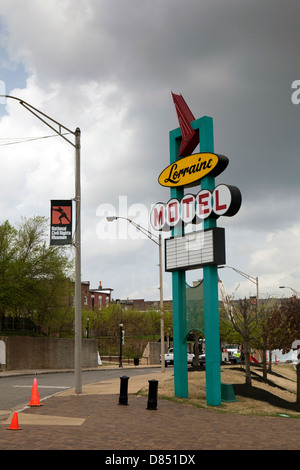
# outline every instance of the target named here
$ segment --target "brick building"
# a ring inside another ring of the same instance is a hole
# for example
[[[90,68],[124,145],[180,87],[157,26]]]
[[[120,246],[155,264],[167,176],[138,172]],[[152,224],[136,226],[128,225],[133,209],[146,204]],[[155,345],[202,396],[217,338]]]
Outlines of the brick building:
[[[143,312],[151,310],[159,310],[160,308],[160,302],[159,300],[155,301],[147,301],[143,299],[128,299],[124,300],[117,300],[116,302],[120,303],[121,306],[126,310],[138,310]],[[163,307],[168,310],[172,310],[172,300],[164,300],[163,303]]]
[[[98,288],[94,289],[89,289],[90,304],[90,308],[94,310],[100,310],[105,307],[109,306],[111,302],[111,292],[114,290],[111,288],[103,288],[100,280]]]
[[[105,307],[109,306],[111,302],[111,292],[114,290],[111,288],[103,288],[100,280],[98,288],[92,289],[90,287],[90,281],[81,281],[81,307],[88,310],[91,309],[96,310],[100,310]],[[75,286],[73,281],[70,282]],[[73,298],[73,306],[74,304],[74,296]]]

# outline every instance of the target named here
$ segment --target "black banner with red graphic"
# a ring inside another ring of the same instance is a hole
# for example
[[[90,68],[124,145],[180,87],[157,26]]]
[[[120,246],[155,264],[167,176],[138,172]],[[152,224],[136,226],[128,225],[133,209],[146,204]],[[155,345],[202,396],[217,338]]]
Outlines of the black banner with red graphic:
[[[72,244],[72,200],[51,200],[51,216],[50,239],[50,245],[67,245]]]

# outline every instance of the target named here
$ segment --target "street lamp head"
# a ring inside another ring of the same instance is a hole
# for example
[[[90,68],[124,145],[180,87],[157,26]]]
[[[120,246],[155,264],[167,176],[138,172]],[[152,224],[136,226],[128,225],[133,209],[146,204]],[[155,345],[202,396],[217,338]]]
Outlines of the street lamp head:
[[[110,216],[106,217],[106,220],[109,222],[111,222],[118,219],[118,217],[116,216]]]

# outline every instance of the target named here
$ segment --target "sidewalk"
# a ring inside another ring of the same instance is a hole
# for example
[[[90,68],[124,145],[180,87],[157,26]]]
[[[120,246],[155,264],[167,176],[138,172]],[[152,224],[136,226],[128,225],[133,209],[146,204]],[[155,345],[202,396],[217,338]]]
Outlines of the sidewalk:
[[[120,378],[82,385],[82,393],[79,395],[75,393],[75,389],[71,388],[55,394],[63,397],[72,397],[70,396],[80,397],[88,395],[115,395],[118,403],[120,392]],[[130,377],[128,381],[128,396],[138,393],[143,388],[147,388],[149,380],[155,379],[159,382],[169,379],[173,374],[173,370],[166,371],[163,375],[161,372],[150,372],[153,367],[146,366],[141,369],[146,369],[145,374]],[[10,412],[7,410],[0,410],[0,422],[5,419],[5,424],[10,424],[12,418],[15,411],[19,411],[19,424],[54,424],[54,418],[40,414],[30,414],[35,409],[30,407],[25,410],[14,410]],[[38,374],[58,372],[53,370],[43,371],[41,370],[13,371],[3,372],[2,375],[10,376],[25,375],[36,375],[38,380]],[[67,425],[69,420],[71,425],[76,423],[75,418],[68,418],[60,416],[55,416],[55,425]],[[120,376],[126,376],[126,369],[133,369],[133,366],[124,366],[120,371]],[[116,366],[104,366],[100,369],[116,369]],[[85,420],[79,419],[77,424],[82,424]],[[42,406],[48,402],[41,400]],[[95,368],[90,370],[99,370],[99,368]],[[149,373],[147,369],[150,369]]]
[[[164,374],[148,370],[142,375],[130,377],[128,381],[128,405],[119,405],[120,378],[82,386],[82,394],[78,395],[71,389],[61,392],[43,401],[41,406],[26,408],[18,413],[20,430],[8,430],[13,415],[0,422],[0,450],[100,450],[108,452],[115,450],[133,451],[144,450],[189,452],[190,455],[200,450],[300,450],[299,440],[300,420],[291,418],[242,416],[201,409],[168,400],[158,399],[157,410],[147,410],[147,396],[135,395],[142,388],[148,389],[148,381],[152,379],[158,380],[158,387],[162,380],[169,379],[173,374],[173,369],[167,369]],[[121,375],[126,375],[125,367]]]
[[[0,371],[0,377],[9,377],[24,376],[28,375],[32,376],[36,376],[37,380],[39,375],[46,374],[69,372],[74,373],[73,369],[28,369],[24,370],[18,370]],[[102,381],[95,384],[82,385],[82,395],[98,393],[101,393],[101,386],[97,392],[95,385],[102,386],[103,384],[103,389],[109,394],[120,394],[120,380],[119,378],[112,381]],[[126,375],[126,370],[136,369],[135,365],[129,364],[123,365],[122,369],[119,369],[118,365],[112,363],[96,367],[83,369],[83,371],[116,370],[120,370],[120,375]],[[135,381],[130,381],[128,385],[128,393],[137,393],[145,384],[142,380],[146,380],[146,387],[147,385],[147,378],[139,381],[139,377],[134,377]],[[10,411],[8,410],[2,410],[0,404],[0,425],[3,420],[7,422],[11,419],[15,411],[21,412],[20,407]],[[140,370],[145,368],[145,374],[141,377],[146,377],[146,370],[149,369],[151,375],[151,369],[160,367],[157,365],[151,365],[149,366],[145,365],[139,367]],[[59,393],[70,395],[75,395],[74,387]],[[160,371],[155,378],[158,380],[163,377],[167,379],[167,375],[163,374]],[[19,418],[19,423],[23,418],[23,414]],[[139,383],[142,383],[139,389]]]

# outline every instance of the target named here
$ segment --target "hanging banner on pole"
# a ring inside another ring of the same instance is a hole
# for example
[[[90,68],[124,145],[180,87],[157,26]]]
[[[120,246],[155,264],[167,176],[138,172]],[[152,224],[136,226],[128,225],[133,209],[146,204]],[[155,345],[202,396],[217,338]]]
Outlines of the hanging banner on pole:
[[[72,200],[51,200],[51,216],[50,239],[50,245],[72,245]]]

